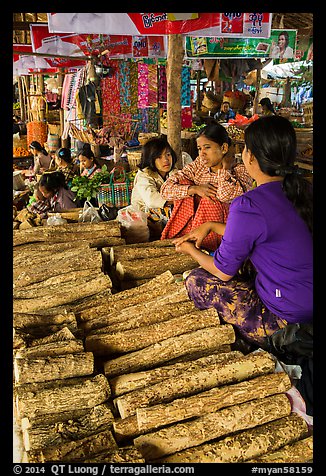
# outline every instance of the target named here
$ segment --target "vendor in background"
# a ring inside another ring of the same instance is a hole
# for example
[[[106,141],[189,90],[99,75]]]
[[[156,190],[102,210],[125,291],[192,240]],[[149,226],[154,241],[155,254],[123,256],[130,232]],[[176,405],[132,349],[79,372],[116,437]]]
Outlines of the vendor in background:
[[[56,212],[73,208],[78,207],[78,205],[76,202],[76,197],[75,193],[68,189],[68,187],[66,183],[65,176],[61,171],[55,171],[53,172],[48,172],[43,174],[39,181],[38,189],[47,200],[49,200],[50,208],[51,211]]]
[[[84,145],[78,154],[78,158],[80,166],[80,175],[85,177],[91,178],[97,173],[101,171],[101,166],[96,160],[93,152],[89,144],[84,144]]]
[[[57,171],[60,171],[64,174],[66,182],[69,188],[71,188],[71,183],[74,176],[79,175],[79,167],[74,163],[72,158],[70,149],[66,148],[61,148],[57,150],[55,158],[56,168]]]
[[[52,168],[54,165],[53,160],[51,156],[41,144],[37,141],[32,141],[30,145],[29,144],[29,149],[32,153],[34,157],[34,162],[33,171],[35,175],[45,172]]]
[[[231,144],[231,140],[225,127],[213,120],[199,132],[196,139],[199,155],[194,161],[168,178],[162,186],[160,193],[164,200],[174,201],[172,214],[162,233],[161,239],[169,239],[182,236],[207,221],[217,221],[225,223],[228,215],[229,206],[232,200],[251,188],[253,182],[243,164],[235,164],[234,148]],[[203,247],[208,251],[215,251],[221,241],[222,235],[211,232],[203,242]]]
[[[218,120],[220,122],[224,122],[226,123],[231,119],[235,118],[235,113],[230,107],[230,103],[227,101],[223,101],[221,105],[220,111],[215,114],[214,119]]]
[[[163,184],[170,176],[178,171],[175,167],[177,157],[175,152],[165,138],[152,138],[143,145],[141,159],[138,170],[135,176],[131,197],[131,205],[138,210],[148,213],[149,223],[149,227],[152,235],[155,239],[159,239],[162,231],[171,214],[171,209],[173,202],[165,199],[160,195],[160,191]]]
[[[200,310],[215,307],[224,323],[232,324],[246,342],[263,347],[266,337],[289,324],[313,322],[313,252],[312,229],[313,212],[312,187],[294,164],[296,156],[296,134],[291,122],[280,116],[261,117],[245,129],[245,147],[242,153],[242,160],[249,174],[258,186],[232,201],[226,224],[209,221],[190,233],[174,241],[177,251],[189,255],[198,262],[199,268],[192,269],[185,282],[189,296]],[[209,256],[200,250],[204,239],[212,230],[223,235],[223,240],[213,256]],[[246,278],[238,272],[248,259],[255,269]]]
[[[273,105],[270,100],[269,98],[265,97],[264,99],[263,97],[259,103],[261,105],[262,109],[262,115],[265,116],[276,115]]]

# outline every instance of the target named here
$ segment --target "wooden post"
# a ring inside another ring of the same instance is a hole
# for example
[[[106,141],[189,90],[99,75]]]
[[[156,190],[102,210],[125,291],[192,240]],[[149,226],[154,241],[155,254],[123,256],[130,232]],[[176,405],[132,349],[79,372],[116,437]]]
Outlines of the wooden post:
[[[45,103],[46,102],[42,100],[42,98],[44,91],[44,78],[43,74],[42,74],[38,76],[38,93],[42,96],[39,97],[40,103],[39,101],[40,107],[40,120],[42,121],[46,120],[45,113],[46,108]]]
[[[64,111],[61,107],[59,111],[60,123],[60,131],[61,147],[65,147],[68,145],[67,144],[66,140],[62,140],[62,136],[64,128]],[[58,95],[58,99],[60,99],[61,100],[64,75],[64,69],[60,67],[60,71],[58,75],[58,91],[59,91]]]
[[[25,99],[23,91],[22,83],[22,79],[20,75],[18,78],[18,89],[19,93],[20,111],[20,116],[22,121],[25,121],[26,119],[26,114]]]
[[[181,79],[182,63],[184,54],[183,43],[183,36],[180,34],[169,35],[169,44],[168,48],[166,73],[167,79],[167,122],[168,126],[167,137],[168,142],[175,151],[178,159],[176,164],[177,168],[182,168],[182,159],[181,155],[182,151],[181,136]]]
[[[257,67],[257,71],[256,88],[256,92],[253,104],[253,114],[257,114],[259,101],[259,96],[261,84],[261,64],[260,67]]]
[[[197,93],[196,106],[196,112],[200,111],[201,105],[201,94],[200,87],[201,71],[199,70],[197,71],[196,72],[196,81],[197,79],[196,88]]]

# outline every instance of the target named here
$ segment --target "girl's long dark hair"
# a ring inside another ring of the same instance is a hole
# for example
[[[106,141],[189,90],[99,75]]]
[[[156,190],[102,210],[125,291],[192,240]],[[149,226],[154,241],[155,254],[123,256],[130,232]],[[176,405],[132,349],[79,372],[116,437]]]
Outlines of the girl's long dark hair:
[[[48,154],[48,153],[44,147],[37,141],[32,141],[29,146],[29,148],[34,149],[39,152],[43,152],[42,153],[47,156]]]
[[[312,185],[303,176],[300,170],[295,164],[297,149],[296,133],[292,125],[288,119],[276,115],[263,117],[253,122],[246,128],[244,139],[246,148],[251,151],[257,160],[262,171],[269,176],[283,176],[283,190],[288,199],[292,202],[298,213],[306,223],[312,233],[313,226],[313,204]]]
[[[50,192],[57,192],[61,187],[68,188],[66,183],[64,174],[60,171],[56,171],[52,172],[44,172],[39,181],[39,185],[43,186]]]
[[[143,169],[147,167],[153,171],[157,171],[155,164],[155,160],[160,156],[166,148],[171,154],[172,158],[172,165],[171,169],[173,169],[177,160],[177,157],[175,152],[165,138],[161,137],[155,137],[146,142],[143,146],[142,149],[141,161],[139,165],[139,169]]]

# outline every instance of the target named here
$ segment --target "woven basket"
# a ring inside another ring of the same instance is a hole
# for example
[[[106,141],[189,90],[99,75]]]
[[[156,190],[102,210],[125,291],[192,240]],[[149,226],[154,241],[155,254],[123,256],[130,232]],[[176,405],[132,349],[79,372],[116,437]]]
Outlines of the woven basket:
[[[106,184],[102,184],[99,188],[97,195],[98,206],[105,204],[110,207],[114,207],[121,208],[130,205],[132,188],[133,186],[133,181],[129,180],[125,173],[124,168],[115,167],[110,174],[110,183]],[[123,181],[118,181],[115,176],[116,172],[117,172],[123,175]]]
[[[302,104],[303,113],[304,119],[304,123],[308,126],[313,124],[313,102],[308,103]]]
[[[142,155],[141,151],[128,151],[127,156],[128,162],[130,167],[130,171],[133,171],[138,170],[138,165],[140,164],[141,160],[141,155]]]
[[[149,140],[155,137],[157,137],[160,135],[157,133],[139,133],[138,136],[138,140],[140,144],[141,145],[145,145],[148,141]]]

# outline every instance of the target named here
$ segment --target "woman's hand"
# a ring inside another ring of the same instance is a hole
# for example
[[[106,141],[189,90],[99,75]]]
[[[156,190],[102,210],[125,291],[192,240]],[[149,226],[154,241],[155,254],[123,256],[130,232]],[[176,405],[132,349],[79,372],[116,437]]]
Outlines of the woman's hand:
[[[176,248],[175,248],[177,252],[185,254],[191,254],[191,250],[195,249],[195,245],[192,242],[188,241],[184,241],[179,244],[176,244]]]
[[[172,242],[176,247],[176,251],[179,251],[178,247],[184,243],[189,242],[193,242],[192,246],[195,246],[199,250],[202,242],[209,233],[211,230],[210,222],[206,222],[190,232],[184,235],[179,238],[172,240]],[[181,252],[183,252],[182,249]]]
[[[217,194],[218,186],[213,184],[207,184],[195,185],[191,185],[188,189],[188,195],[192,196],[196,194],[197,195],[201,197],[205,197],[213,199],[215,199]]]

